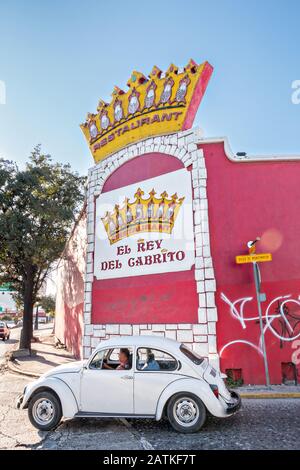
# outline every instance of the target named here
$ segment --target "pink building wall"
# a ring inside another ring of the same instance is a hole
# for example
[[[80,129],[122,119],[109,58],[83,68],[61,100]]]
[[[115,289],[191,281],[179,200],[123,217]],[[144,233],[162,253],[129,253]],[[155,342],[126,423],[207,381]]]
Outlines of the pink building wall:
[[[262,305],[266,344],[271,383],[281,383],[284,378],[292,380],[296,371],[300,380],[300,301],[300,263],[299,250],[300,228],[300,161],[281,160],[277,161],[273,158],[259,160],[242,158],[242,161],[232,161],[226,153],[223,141],[201,145],[205,157],[207,172],[207,189],[211,250],[216,281],[216,303],[218,311],[217,336],[217,345],[222,370],[231,369],[241,370],[245,383],[264,384],[265,380],[263,357],[260,351],[260,332],[252,268],[251,264],[236,265],[235,256],[248,253],[246,243],[260,235],[261,239],[257,246],[257,252],[272,253],[273,261],[259,264],[262,277],[262,290],[266,295],[266,300]],[[281,312],[280,308],[281,302],[286,302]]]

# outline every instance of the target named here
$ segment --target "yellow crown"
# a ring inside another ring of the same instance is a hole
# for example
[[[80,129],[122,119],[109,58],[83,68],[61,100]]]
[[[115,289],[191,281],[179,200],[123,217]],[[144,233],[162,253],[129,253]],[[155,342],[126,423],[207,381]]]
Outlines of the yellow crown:
[[[119,241],[136,233],[149,232],[158,232],[171,234],[173,229],[176,218],[185,197],[180,198],[175,194],[169,197],[165,190],[162,194],[160,198],[156,198],[156,193],[154,189],[150,192],[148,198],[143,199],[144,192],[139,187],[134,195],[135,199],[132,203],[126,197],[122,206],[116,204],[113,212],[107,212],[103,218],[101,218],[108,236],[111,245]]]
[[[141,72],[133,71],[127,84],[130,89],[126,92],[115,86],[112,95],[112,100],[109,104],[100,99],[96,114],[89,113],[85,123],[80,125],[86,138],[95,161],[97,162],[127,145],[151,136],[160,135],[190,128],[192,124],[199,105],[213,70],[212,66],[207,62],[198,65],[191,59],[187,66],[181,72],[174,64],[170,65],[165,74],[155,65],[147,79]]]

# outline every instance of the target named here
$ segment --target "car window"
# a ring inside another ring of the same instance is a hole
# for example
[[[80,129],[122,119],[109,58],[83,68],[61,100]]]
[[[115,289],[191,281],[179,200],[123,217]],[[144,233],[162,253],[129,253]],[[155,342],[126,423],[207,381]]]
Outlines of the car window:
[[[5,323],[4,322],[0,322],[0,327],[4,328],[5,327]]]
[[[109,348],[111,349],[102,350],[95,354],[95,355],[90,363],[90,368],[94,369],[98,369],[110,371],[115,370],[128,370],[132,369],[132,348]]]
[[[180,351],[194,363],[194,364],[199,365],[203,362],[204,358],[198,355],[198,354],[191,350],[183,344],[181,344],[180,349]]]
[[[169,354],[165,352],[158,350],[150,348],[139,348],[137,351],[137,359],[136,364],[137,370],[142,371],[163,371],[167,372],[176,370],[178,366],[176,359]]]

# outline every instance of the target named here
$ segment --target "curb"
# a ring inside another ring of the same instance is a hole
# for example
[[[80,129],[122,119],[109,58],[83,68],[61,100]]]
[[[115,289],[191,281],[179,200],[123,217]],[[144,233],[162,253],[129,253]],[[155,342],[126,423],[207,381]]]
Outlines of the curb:
[[[34,372],[30,372],[24,371],[15,366],[10,362],[12,361],[7,361],[7,363],[8,369],[9,369],[13,372],[18,374],[21,375],[34,378],[38,378],[43,374],[39,374]]]
[[[240,397],[243,399],[273,399],[292,398],[300,398],[300,393],[298,392],[281,392],[275,393],[269,392],[271,393],[240,393]]]

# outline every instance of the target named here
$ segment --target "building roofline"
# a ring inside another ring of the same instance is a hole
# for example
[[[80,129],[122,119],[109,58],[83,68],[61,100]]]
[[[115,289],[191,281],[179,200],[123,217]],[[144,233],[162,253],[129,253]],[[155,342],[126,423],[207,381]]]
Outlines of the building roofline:
[[[236,163],[240,163],[270,161],[274,162],[275,161],[300,161],[300,155],[291,155],[293,154],[287,155],[278,154],[264,155],[251,155],[239,156],[233,152],[228,139],[225,135],[222,137],[216,137],[204,138],[198,137],[197,142],[199,144],[223,143],[224,149],[226,155],[229,160]]]

